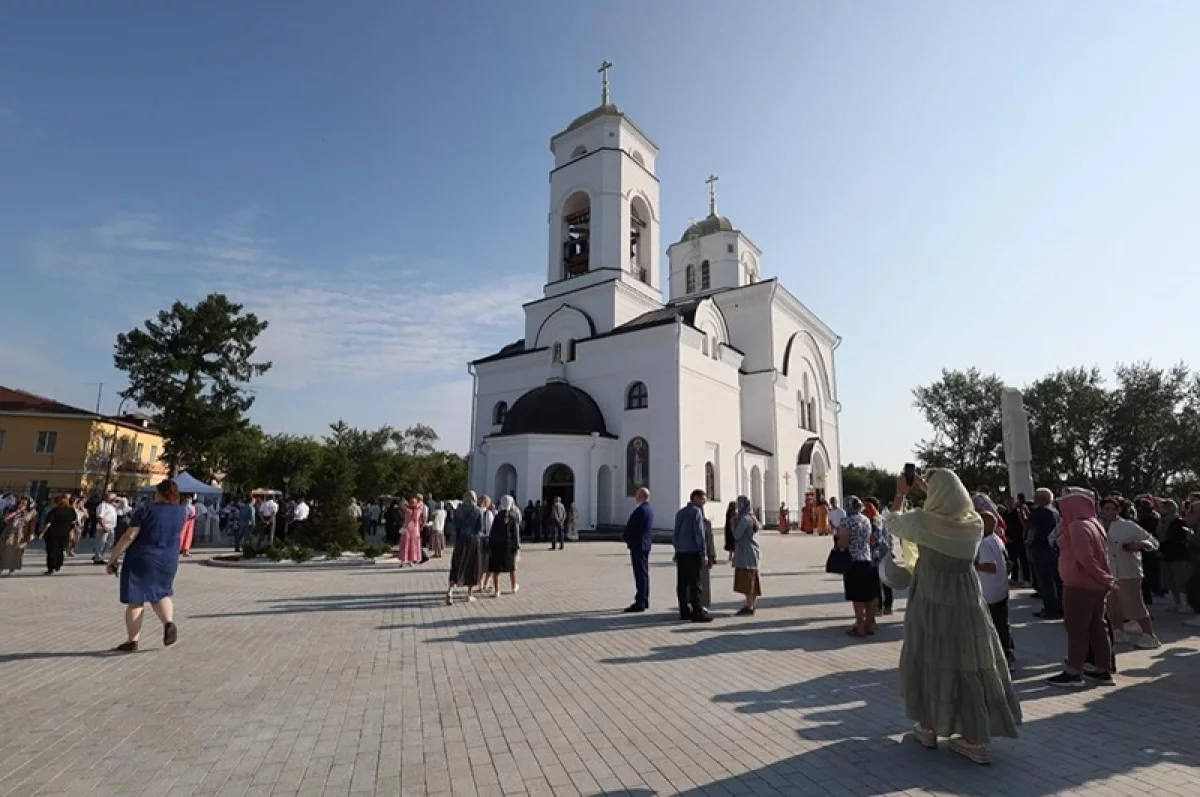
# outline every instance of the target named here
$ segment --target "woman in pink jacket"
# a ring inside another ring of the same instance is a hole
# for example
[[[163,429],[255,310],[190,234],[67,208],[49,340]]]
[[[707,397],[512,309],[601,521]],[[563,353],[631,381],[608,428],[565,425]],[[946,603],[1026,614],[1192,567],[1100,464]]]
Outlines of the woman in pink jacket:
[[[1063,584],[1063,619],[1068,638],[1068,652],[1066,670],[1048,680],[1051,685],[1069,688],[1084,686],[1083,676],[1097,683],[1112,684],[1112,676],[1108,669],[1083,670],[1090,646],[1096,663],[1112,661],[1112,647],[1105,623],[1107,595],[1118,585],[1110,570],[1106,532],[1098,519],[1094,498],[1084,494],[1073,494],[1062,497],[1058,503],[1061,520],[1058,539],[1059,553],[1058,568]]]

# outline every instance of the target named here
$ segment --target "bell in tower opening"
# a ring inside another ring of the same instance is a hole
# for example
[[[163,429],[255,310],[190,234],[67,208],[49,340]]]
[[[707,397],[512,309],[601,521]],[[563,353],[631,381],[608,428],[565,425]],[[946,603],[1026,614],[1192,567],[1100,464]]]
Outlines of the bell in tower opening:
[[[563,262],[565,279],[587,274],[589,266],[590,200],[586,193],[580,192],[573,195],[568,201],[564,209],[563,221],[564,225]]]

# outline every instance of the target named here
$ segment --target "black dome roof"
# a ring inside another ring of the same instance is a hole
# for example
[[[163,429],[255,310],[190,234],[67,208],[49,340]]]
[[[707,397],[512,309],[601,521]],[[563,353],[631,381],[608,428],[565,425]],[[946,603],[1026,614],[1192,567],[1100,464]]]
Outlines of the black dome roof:
[[[564,382],[552,382],[528,392],[519,398],[508,411],[499,436],[531,434],[587,435],[594,433],[609,437],[602,413],[594,399],[587,393]]]

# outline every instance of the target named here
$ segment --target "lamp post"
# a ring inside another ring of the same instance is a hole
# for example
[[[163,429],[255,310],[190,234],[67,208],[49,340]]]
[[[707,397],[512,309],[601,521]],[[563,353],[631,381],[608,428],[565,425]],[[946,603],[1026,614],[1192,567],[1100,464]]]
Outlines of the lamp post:
[[[114,454],[120,427],[116,422],[120,417],[128,397],[124,397],[119,404],[113,423],[113,433],[109,442],[105,474],[101,496],[102,498],[107,497],[109,489],[112,473]]]

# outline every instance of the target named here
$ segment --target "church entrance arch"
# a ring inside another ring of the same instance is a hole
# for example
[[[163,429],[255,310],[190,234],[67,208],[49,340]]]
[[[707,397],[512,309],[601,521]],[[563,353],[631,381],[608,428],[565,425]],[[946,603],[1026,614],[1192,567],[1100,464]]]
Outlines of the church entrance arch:
[[[600,467],[597,474],[597,525],[612,525],[613,483],[612,469],[606,465]]]
[[[797,484],[799,488],[801,504],[806,493],[813,493],[817,499],[826,497],[829,462],[828,454],[819,437],[814,436],[809,438],[801,447],[797,457]]]
[[[498,502],[503,495],[511,495],[515,498],[517,490],[517,471],[511,464],[505,463],[499,467],[496,473],[493,497]]]
[[[560,498],[565,507],[574,502],[575,490],[575,479],[574,474],[570,467],[560,462],[549,466],[544,472],[543,477],[542,498],[543,504],[553,504],[555,497]]]

